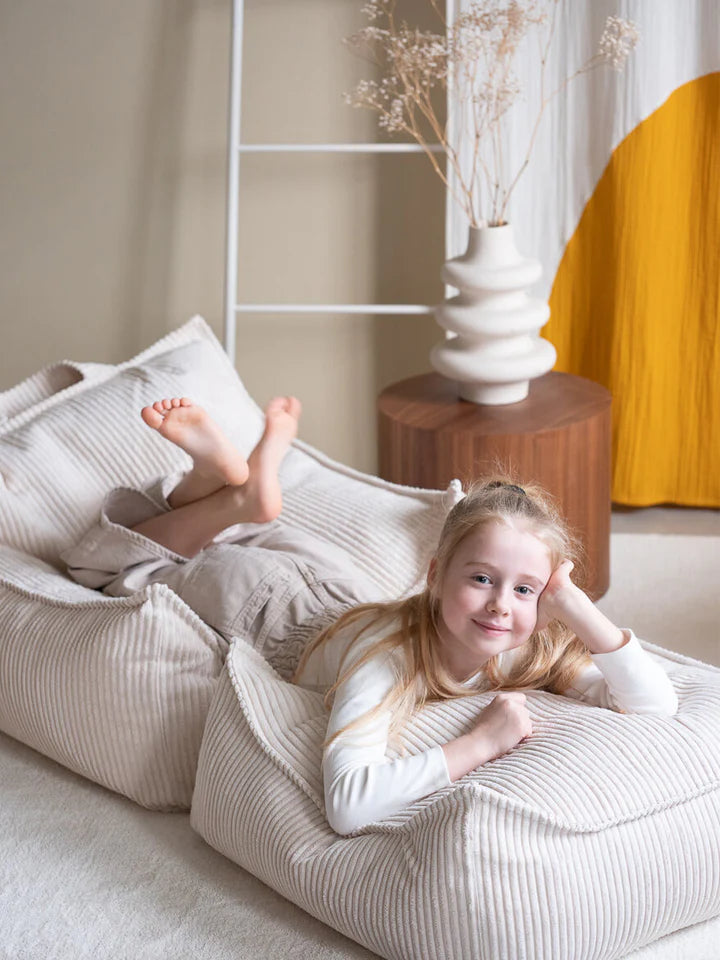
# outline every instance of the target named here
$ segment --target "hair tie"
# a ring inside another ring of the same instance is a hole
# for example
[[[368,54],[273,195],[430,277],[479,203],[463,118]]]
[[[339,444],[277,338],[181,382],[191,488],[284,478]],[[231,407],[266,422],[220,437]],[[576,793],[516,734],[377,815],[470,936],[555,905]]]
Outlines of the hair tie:
[[[502,481],[493,481],[488,484],[488,489],[506,488],[515,492],[523,496],[527,496],[526,491],[521,487],[513,483],[506,483]]]

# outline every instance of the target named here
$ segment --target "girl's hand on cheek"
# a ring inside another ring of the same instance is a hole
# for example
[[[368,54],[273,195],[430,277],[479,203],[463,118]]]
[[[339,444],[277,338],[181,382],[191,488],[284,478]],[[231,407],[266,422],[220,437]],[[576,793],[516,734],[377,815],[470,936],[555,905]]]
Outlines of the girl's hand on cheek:
[[[551,576],[539,599],[536,629],[541,630],[545,628],[551,620],[556,619],[562,620],[563,606],[563,599],[575,593],[580,589],[570,580],[570,574],[574,567],[573,561],[564,560]]]

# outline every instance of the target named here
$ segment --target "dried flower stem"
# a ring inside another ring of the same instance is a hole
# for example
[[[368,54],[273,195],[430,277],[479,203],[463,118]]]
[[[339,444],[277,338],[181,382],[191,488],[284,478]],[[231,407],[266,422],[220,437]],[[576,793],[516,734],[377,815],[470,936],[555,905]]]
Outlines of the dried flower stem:
[[[511,194],[529,162],[543,115],[548,104],[576,78],[606,63],[619,71],[639,39],[634,23],[608,16],[597,52],[546,97],[545,92],[545,71],[556,24],[557,0],[475,0],[448,26],[440,8],[440,0],[428,0],[443,25],[443,34],[413,29],[395,19],[395,0],[369,0],[362,9],[372,24],[345,42],[358,51],[371,50],[372,60],[385,73],[381,82],[363,81],[345,99],[351,106],[371,108],[379,114],[379,125],[390,133],[408,133],[424,150],[434,169],[475,227],[483,221],[480,208],[480,186],[483,181],[491,203],[490,223],[503,223]],[[506,115],[521,91],[512,69],[520,44],[531,28],[545,25],[548,7],[553,11],[540,65],[540,105],[523,162],[508,183],[504,168],[504,126]],[[434,88],[452,91],[458,105],[458,125],[451,142],[447,123],[438,118],[432,98]],[[446,163],[444,171],[426,140],[425,126],[445,153]],[[466,173],[459,158],[467,142],[471,159],[470,170]]]

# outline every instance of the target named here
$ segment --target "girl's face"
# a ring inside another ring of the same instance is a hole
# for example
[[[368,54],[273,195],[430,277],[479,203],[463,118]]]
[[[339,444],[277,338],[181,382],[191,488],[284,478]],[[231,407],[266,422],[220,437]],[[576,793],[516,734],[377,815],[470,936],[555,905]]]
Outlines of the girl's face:
[[[553,568],[548,547],[519,523],[509,521],[486,523],[465,537],[450,558],[440,590],[440,626],[441,659],[455,680],[464,681],[479,671],[487,660],[498,653],[519,647],[529,639],[537,624],[538,600],[552,573]]]

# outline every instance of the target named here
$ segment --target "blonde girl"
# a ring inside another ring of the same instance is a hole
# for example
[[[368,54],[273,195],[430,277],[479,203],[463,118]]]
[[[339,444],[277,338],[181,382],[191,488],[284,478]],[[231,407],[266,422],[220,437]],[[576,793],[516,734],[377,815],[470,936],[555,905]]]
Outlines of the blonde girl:
[[[330,716],[323,756],[323,771],[327,817],[337,833],[348,833],[387,816],[509,751],[533,735],[524,689],[543,689],[623,712],[674,714],[678,702],[667,674],[645,652],[632,631],[615,627],[570,578],[577,546],[549,497],[540,488],[496,479],[475,485],[448,515],[422,593],[391,603],[363,605],[345,614],[307,648],[294,678],[300,684],[325,690]],[[429,703],[488,691],[502,691],[480,712],[474,727],[465,735],[427,751],[386,761],[386,747],[414,711]]]
[[[549,497],[539,488],[498,479],[476,485],[448,514],[422,593],[390,603],[361,603],[374,592],[359,579],[348,557],[325,541],[274,523],[283,506],[277,470],[297,430],[301,404],[293,397],[278,397],[268,404],[264,434],[246,461],[203,409],[186,398],[164,398],[141,410],[146,425],[191,455],[193,468],[177,481],[168,476],[142,490],[117,489],[108,494],[99,520],[64,557],[69,571],[80,583],[122,596],[156,581],[167,584],[221,635],[245,637],[275,663],[294,642],[304,642],[314,624],[329,611],[353,607],[305,648],[294,682],[325,692],[330,714],[322,764],[327,818],[335,831],[346,834],[393,813],[517,747],[534,734],[524,690],[543,689],[618,711],[674,714],[678,702],[667,674],[645,652],[633,632],[616,628],[570,578],[576,552],[574,542]],[[387,748],[412,713],[428,703],[489,691],[497,692],[466,735],[418,754],[387,759]]]

